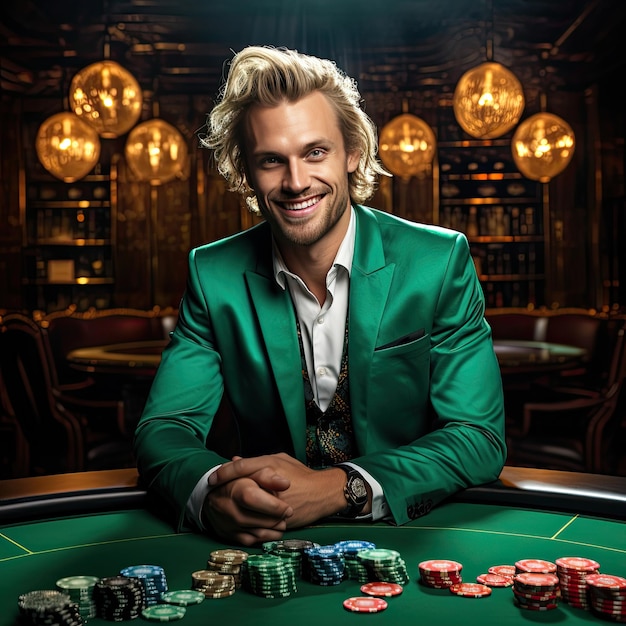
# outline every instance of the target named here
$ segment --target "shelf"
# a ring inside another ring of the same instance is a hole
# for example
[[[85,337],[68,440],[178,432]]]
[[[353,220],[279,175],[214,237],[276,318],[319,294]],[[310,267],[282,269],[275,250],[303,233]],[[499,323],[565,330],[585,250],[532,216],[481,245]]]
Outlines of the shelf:
[[[29,242],[29,246],[35,247],[40,246],[63,246],[70,247],[111,246],[112,244],[111,239],[86,239],[80,238],[78,239],[38,239],[32,242]]]
[[[91,285],[109,285],[115,282],[112,277],[77,277],[72,280],[59,280],[33,279],[25,278],[22,282],[23,285],[78,285],[82,286]]]
[[[48,201],[41,200],[29,202],[29,207],[32,209],[84,209],[109,208],[111,203],[107,200],[103,201],[99,200],[70,200]]]
[[[546,248],[544,219],[547,211],[540,183],[525,178],[516,167],[512,156],[510,136],[489,140],[473,139],[464,133],[454,118],[452,107],[440,107],[438,154],[438,169],[439,201],[438,224],[462,232],[466,235],[479,279],[483,288],[487,306],[542,306],[546,300],[546,285],[545,262]]]

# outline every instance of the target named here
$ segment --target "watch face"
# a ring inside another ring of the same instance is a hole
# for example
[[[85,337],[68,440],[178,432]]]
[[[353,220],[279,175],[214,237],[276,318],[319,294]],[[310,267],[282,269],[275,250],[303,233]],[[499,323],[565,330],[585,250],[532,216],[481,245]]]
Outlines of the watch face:
[[[364,480],[360,478],[354,478],[351,482],[350,486],[355,498],[357,501],[367,497],[367,491]]]

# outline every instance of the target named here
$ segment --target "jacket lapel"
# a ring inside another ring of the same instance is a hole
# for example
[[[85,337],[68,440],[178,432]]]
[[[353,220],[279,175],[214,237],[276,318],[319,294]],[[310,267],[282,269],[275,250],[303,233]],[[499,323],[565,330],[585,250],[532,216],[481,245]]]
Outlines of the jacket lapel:
[[[304,463],[306,458],[305,441],[306,422],[300,350],[297,338],[295,314],[289,293],[275,284],[271,267],[269,275],[266,268],[262,273],[246,271],[246,278],[259,322],[263,341],[268,354],[274,377],[290,431],[296,457]]]
[[[373,354],[394,271],[395,265],[386,263],[380,231],[375,216],[366,208],[356,207],[357,223],[355,248],[350,287],[349,363],[350,395],[354,430],[362,451],[367,428],[367,418],[368,400],[367,391]]]

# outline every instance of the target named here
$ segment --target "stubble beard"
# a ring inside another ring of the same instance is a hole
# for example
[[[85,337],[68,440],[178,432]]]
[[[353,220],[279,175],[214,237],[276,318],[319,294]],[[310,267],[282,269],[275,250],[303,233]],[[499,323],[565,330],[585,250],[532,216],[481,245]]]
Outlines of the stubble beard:
[[[261,212],[270,224],[277,240],[281,241],[289,245],[307,247],[314,245],[326,236],[337,224],[349,206],[349,196],[345,188],[335,199],[330,210],[325,210],[321,220],[317,215],[314,224],[294,225],[275,219],[265,207],[264,203],[259,202]],[[327,194],[322,202],[329,196]]]

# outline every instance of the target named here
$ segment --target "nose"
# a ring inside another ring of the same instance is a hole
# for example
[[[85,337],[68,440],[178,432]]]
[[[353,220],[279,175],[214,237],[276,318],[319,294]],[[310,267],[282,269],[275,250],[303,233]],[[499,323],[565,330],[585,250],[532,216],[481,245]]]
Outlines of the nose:
[[[285,173],[283,181],[283,190],[287,191],[293,194],[301,193],[310,186],[310,178],[306,164],[300,158],[295,158],[289,160],[285,169]]]

